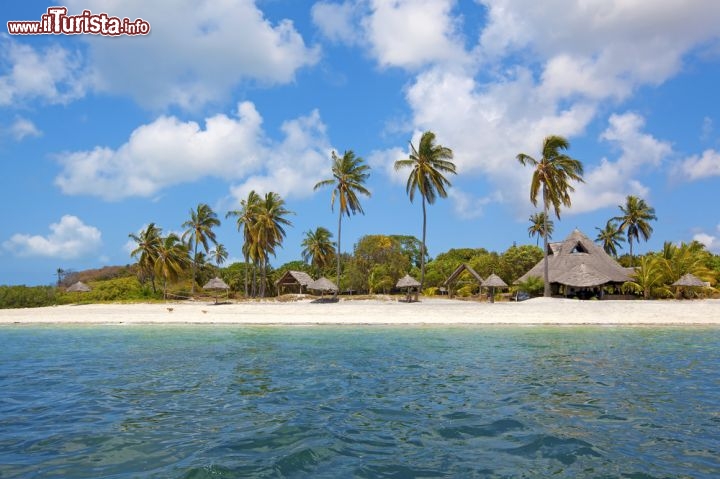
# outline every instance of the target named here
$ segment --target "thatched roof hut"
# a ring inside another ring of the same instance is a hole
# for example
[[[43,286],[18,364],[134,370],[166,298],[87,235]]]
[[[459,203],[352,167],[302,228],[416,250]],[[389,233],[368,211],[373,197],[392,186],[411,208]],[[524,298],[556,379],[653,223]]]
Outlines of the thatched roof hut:
[[[208,290],[226,290],[226,298],[228,295],[230,287],[219,277],[216,277],[207,282],[203,287],[203,289]],[[216,293],[215,298],[215,304],[219,303],[218,302],[218,297]]]
[[[69,286],[66,290],[66,292],[90,292],[91,288],[87,285],[84,283],[80,281],[79,281]]]
[[[460,278],[462,274],[466,272],[469,273],[474,280],[478,285],[481,285],[484,279],[470,266],[466,263],[462,263],[446,280],[443,284],[448,289],[449,295],[451,298],[453,294],[454,287]]]
[[[396,288],[408,288],[419,287],[421,286],[420,282],[408,274],[397,281]]]
[[[334,293],[338,293],[338,287],[331,281],[324,277],[323,277],[311,282],[307,287],[311,290],[316,291],[320,291],[321,294],[329,292]]]
[[[576,229],[563,241],[549,244],[546,253],[548,257],[549,280],[554,294],[561,293],[561,288],[566,295],[579,291],[609,285],[615,285],[619,286],[630,279],[631,271],[621,266],[600,247],[582,233]],[[518,279],[515,283],[521,283],[532,277],[543,278],[544,259],[538,262],[532,269]]]
[[[295,290],[300,294],[307,290],[309,285],[314,281],[311,276],[305,272],[288,270],[275,282],[278,294],[279,295],[288,290]]]
[[[672,284],[672,286],[681,287],[707,287],[708,285],[703,281],[692,274],[689,273],[682,276],[682,277]]]
[[[508,286],[502,279],[493,272],[489,277],[482,281],[481,286],[491,289],[488,295],[490,302],[494,303],[495,288],[507,288]]]

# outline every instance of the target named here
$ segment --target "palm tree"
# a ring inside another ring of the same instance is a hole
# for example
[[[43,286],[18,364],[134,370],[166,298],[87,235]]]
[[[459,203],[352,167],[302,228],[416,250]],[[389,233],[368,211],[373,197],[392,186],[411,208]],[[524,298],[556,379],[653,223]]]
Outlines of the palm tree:
[[[547,218],[545,212],[539,212],[531,215],[529,218],[531,225],[528,229],[528,233],[530,237],[537,236],[536,241],[536,246],[539,246],[539,238],[544,236],[544,229],[546,225],[548,238],[552,239],[552,234],[554,231],[554,223],[551,219]]]
[[[631,260],[631,264],[634,264],[633,255],[633,238],[639,243],[640,236],[647,242],[654,229],[650,226],[649,221],[657,219],[654,208],[650,207],[644,200],[632,195],[627,196],[625,205],[618,205],[623,214],[612,219],[620,222],[619,226],[619,230],[626,233],[627,240],[629,244],[629,248]]]
[[[228,256],[228,252],[225,247],[221,244],[217,244],[216,246],[209,254],[212,259],[216,264],[217,268],[219,269],[221,265],[227,260]]]
[[[255,219],[252,227],[253,237],[255,241],[255,247],[261,267],[262,275],[261,289],[260,294],[264,298],[266,285],[268,257],[271,253],[274,257],[276,247],[280,246],[286,235],[284,227],[293,225],[285,216],[294,213],[285,207],[285,202],[279,194],[272,192],[267,192],[263,200],[258,206]]]
[[[137,243],[137,247],[130,253],[132,257],[138,258],[138,265],[140,269],[141,283],[144,283],[145,278],[149,277],[151,281],[153,292],[156,292],[154,266],[158,249],[162,241],[161,236],[162,229],[156,226],[155,223],[150,223],[145,229],[140,231],[137,235],[132,233],[127,236]]]
[[[543,143],[542,156],[539,161],[524,153],[518,154],[516,158],[523,165],[530,164],[534,169],[530,187],[530,199],[533,205],[537,206],[537,198],[542,186],[543,211],[547,222],[549,208],[553,206],[556,217],[560,219],[560,205],[571,207],[570,192],[575,191],[570,182],[571,180],[582,182],[583,166],[581,162],[563,153],[569,146],[569,142],[564,137],[552,135],[545,138]],[[544,297],[552,296],[549,280],[548,257],[548,237],[544,235]],[[543,227],[543,231],[548,231],[547,223]]]
[[[456,174],[456,167],[452,161],[453,153],[451,149],[435,143],[435,134],[431,131],[427,131],[422,134],[417,150],[410,141],[411,153],[409,158],[396,161],[394,165],[396,171],[403,168],[412,168],[406,186],[406,191],[412,203],[416,189],[420,193],[422,200],[423,223],[421,249],[421,266],[420,291],[424,286],[426,246],[426,203],[433,204],[439,195],[442,199],[447,197],[446,188],[452,185],[443,174],[447,173]]]
[[[650,255],[641,258],[639,265],[631,276],[631,280],[623,284],[622,288],[627,291],[631,291],[637,293],[642,293],[644,299],[649,299],[652,297],[671,297],[672,293],[668,285],[668,278],[670,274],[668,263],[664,258]]]
[[[622,240],[623,242],[622,232],[615,221],[611,219],[606,224],[605,229],[595,228],[599,232],[594,242],[601,244],[605,252],[610,255],[617,257],[617,250],[621,245]]]
[[[317,227],[315,231],[307,231],[301,245],[303,247],[302,256],[304,261],[311,264],[315,268],[320,271],[326,268],[330,259],[334,253],[335,244],[331,241],[332,233],[327,229],[323,227]]]
[[[361,194],[370,197],[371,193],[363,186],[369,175],[368,171],[370,168],[361,157],[356,157],[352,149],[344,152],[343,157],[338,157],[335,151],[332,152],[332,171],[333,177],[319,182],[314,186],[314,190],[327,186],[334,186],[331,198],[331,210],[334,211],[335,201],[338,197],[339,209],[337,250],[336,254],[337,260],[337,286],[340,291],[341,251],[341,232],[342,218],[345,213],[348,217],[357,212],[364,213],[357,195]]]
[[[226,214],[226,218],[231,217],[236,217],[237,229],[243,233],[243,245],[242,250],[245,262],[245,282],[244,287],[246,298],[249,294],[248,287],[248,282],[249,262],[252,255],[254,263],[256,255],[252,254],[255,250],[253,246],[254,241],[253,234],[253,229],[256,218],[259,205],[262,199],[254,190],[249,192],[248,197],[240,202],[240,209],[230,211]]]
[[[190,210],[190,219],[182,224],[182,228],[186,228],[182,236],[182,242],[188,238],[188,244],[190,249],[194,249],[193,259],[197,258],[198,254],[198,245],[201,243],[206,253],[209,251],[209,243],[217,244],[215,233],[211,229],[221,224],[213,210],[207,204],[202,203],[197,206],[196,210]],[[195,288],[197,265],[197,261],[194,260],[192,266],[192,273],[191,294],[194,294]]]
[[[189,252],[188,248],[176,234],[172,233],[166,237],[161,239],[156,252],[156,257],[153,265],[155,274],[163,277],[163,282],[164,298],[167,299],[167,288],[168,282],[176,281],[181,273],[185,270],[190,261],[188,256]]]

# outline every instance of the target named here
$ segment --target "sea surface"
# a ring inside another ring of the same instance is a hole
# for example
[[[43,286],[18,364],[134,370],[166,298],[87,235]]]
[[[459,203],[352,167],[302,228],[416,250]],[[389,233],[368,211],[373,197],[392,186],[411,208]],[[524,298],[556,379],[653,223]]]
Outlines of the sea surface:
[[[0,326],[0,478],[272,478],[277,477],[354,478],[716,478],[720,477],[720,327],[528,327],[314,326],[310,327],[182,326],[17,326]]]

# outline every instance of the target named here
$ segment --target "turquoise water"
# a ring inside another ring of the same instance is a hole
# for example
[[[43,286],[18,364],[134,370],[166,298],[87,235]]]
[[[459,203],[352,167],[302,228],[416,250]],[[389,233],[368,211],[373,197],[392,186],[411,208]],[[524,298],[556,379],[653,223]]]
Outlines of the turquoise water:
[[[38,327],[12,326],[0,328],[0,478],[97,478],[227,478],[234,477],[407,478],[450,477],[473,478],[720,478],[720,328],[460,327],[290,327],[178,326]]]

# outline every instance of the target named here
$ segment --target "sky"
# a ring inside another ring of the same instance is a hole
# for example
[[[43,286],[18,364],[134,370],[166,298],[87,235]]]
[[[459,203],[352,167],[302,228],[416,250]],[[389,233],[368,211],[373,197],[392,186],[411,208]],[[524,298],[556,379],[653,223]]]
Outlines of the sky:
[[[223,0],[67,0],[67,15],[100,15],[144,21],[150,28],[146,35],[58,34],[10,35],[8,21],[40,21],[56,1],[6,2],[0,12],[0,191],[3,214],[0,235],[0,284],[51,284],[58,268],[78,270],[131,263],[129,236],[154,221],[165,233],[178,232],[198,203],[208,203],[223,221],[216,234],[233,261],[241,258],[242,239],[232,219],[224,218],[250,190],[279,192],[294,213],[283,246],[271,262],[275,267],[301,258],[303,234],[320,226],[337,231],[337,213],[330,210],[331,189],[312,190],[316,182],[330,177],[331,152],[351,150],[371,165],[370,198],[361,198],[365,214],[343,219],[342,250],[347,252],[364,234],[422,235],[421,203],[409,201],[405,188],[408,171],[394,172],[394,162],[405,157],[424,131],[433,130],[439,144],[453,149],[457,171],[447,197],[428,207],[427,246],[431,257],[455,247],[481,247],[500,252],[515,244],[536,244],[528,235],[529,216],[537,210],[529,201],[530,170],[515,159],[520,152],[539,158],[544,137],[561,134],[570,141],[569,155],[583,162],[585,174],[555,226],[554,239],[562,239],[577,227],[593,239],[629,194],[642,197],[657,211],[651,238],[633,249],[640,253],[660,249],[664,242],[699,241],[720,254],[720,28],[720,2],[713,0],[543,0]]]

